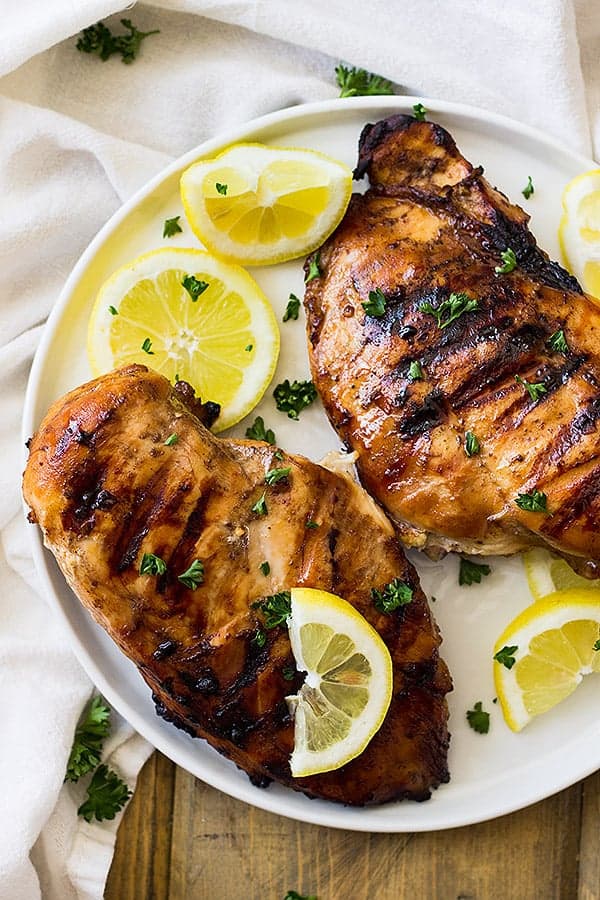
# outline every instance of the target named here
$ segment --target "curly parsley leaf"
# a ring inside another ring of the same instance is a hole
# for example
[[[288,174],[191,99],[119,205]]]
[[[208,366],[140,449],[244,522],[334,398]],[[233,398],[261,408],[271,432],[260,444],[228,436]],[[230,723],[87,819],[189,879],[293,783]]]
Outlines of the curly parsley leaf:
[[[118,310],[113,306],[115,305],[109,305],[108,309],[111,315],[115,316],[118,315]]]
[[[394,578],[391,582],[386,585],[381,591],[375,588],[371,589],[371,598],[376,609],[380,612],[388,614],[401,607],[411,602],[413,598],[413,591],[410,586],[398,578]]]
[[[381,289],[377,288],[376,290],[369,292],[368,300],[362,303],[366,315],[376,318],[380,318],[385,314],[386,308],[386,298]]]
[[[102,61],[106,61],[114,54],[120,54],[123,63],[129,64],[134,61],[139,52],[142,41],[150,35],[160,33],[157,29],[147,32],[140,31],[132,23],[130,19],[121,19],[120,23],[127,31],[122,34],[113,34],[109,28],[101,21],[83,30],[76,44],[76,49],[81,52],[92,54],[97,54]]]
[[[465,435],[465,442],[464,446],[466,457],[472,457],[480,453],[481,447],[479,440],[472,431],[467,431]]]
[[[528,175],[528,180],[526,185],[522,191],[522,193],[525,199],[529,199],[534,193],[535,189],[530,175]]]
[[[538,402],[543,394],[547,393],[547,389],[543,383],[532,383],[523,378],[518,375],[515,375],[515,381],[524,387],[533,402]]]
[[[438,327],[445,328],[465,313],[478,310],[478,299],[469,297],[466,293],[463,292],[453,293],[437,307],[428,302],[421,303],[419,308],[422,312],[432,315],[436,320]]]
[[[251,511],[257,515],[262,516],[267,515],[268,511],[266,500],[266,494],[264,491],[261,496],[255,503],[251,508]]]
[[[594,643],[593,648],[594,651],[600,651],[600,639]]]
[[[421,365],[419,361],[412,361],[409,367],[408,378],[412,381],[422,380],[424,376],[423,370]]]
[[[489,565],[476,563],[461,557],[459,571],[459,585],[464,586],[468,586],[477,583],[481,583],[482,577],[487,576],[491,574],[491,569]]]
[[[264,630],[257,628],[253,637],[252,640],[260,649],[265,645],[267,638],[266,632]]]
[[[141,345],[141,349],[149,355],[154,355],[154,351],[152,349],[152,342],[150,338],[146,337]]]
[[[425,121],[427,110],[422,103],[418,103],[413,105],[413,112],[414,118],[418,121]]]
[[[270,568],[270,564],[268,561],[264,561],[264,562],[260,564],[259,568],[261,572],[264,576],[268,576],[269,575],[271,570]]]
[[[87,790],[87,798],[77,811],[87,822],[91,822],[94,817],[98,821],[115,818],[116,813],[122,809],[132,793],[128,787],[118,776],[115,772],[109,769],[106,765],[102,764],[95,770]]]
[[[253,609],[259,609],[264,615],[264,625],[266,629],[270,630],[280,625],[285,624],[286,620],[291,614],[291,595],[290,591],[282,591],[275,594],[267,596],[256,601],[251,604]]]
[[[479,701],[474,704],[474,709],[467,711],[466,716],[468,723],[473,730],[481,734],[486,734],[489,732],[490,720],[490,714],[482,709],[482,702]]]
[[[319,523],[311,519],[307,519],[305,523],[305,528],[308,529],[316,529],[320,527]]]
[[[179,438],[177,433],[171,433],[168,437],[164,442],[165,447],[166,446],[173,446],[178,442]]]
[[[349,67],[339,64],[335,69],[337,85],[341,88],[340,98],[356,96],[387,95],[393,94],[393,87],[390,81],[379,75],[371,73],[361,68]]]
[[[188,568],[187,570],[178,576],[178,581],[180,582],[190,589],[195,590],[198,586],[204,582],[204,565],[202,561],[198,559],[195,559]]]
[[[141,562],[139,572],[140,575],[150,575],[152,576],[165,574],[167,570],[167,565],[161,557],[151,553],[144,553]]]
[[[193,275],[186,275],[183,279],[181,283],[184,288],[187,292],[192,300],[192,302],[196,302],[200,296],[210,286],[207,282],[198,279]]]
[[[502,274],[506,274],[514,270],[517,265],[517,259],[513,250],[509,247],[500,254],[502,262],[502,266],[496,266],[494,271],[497,275]]]
[[[548,339],[547,343],[550,348],[556,352],[566,355],[569,353],[569,348],[565,337],[564,330],[561,329],[554,332]]]
[[[73,743],[66,770],[65,781],[75,782],[81,777],[96,768],[100,761],[103,742],[110,729],[110,710],[100,696],[95,696],[89,703],[75,732]]]
[[[518,497],[515,500],[516,505],[522,510],[534,512],[547,512],[547,495],[543,492],[534,489],[531,493],[519,493]]]
[[[281,321],[286,322],[291,319],[297,320],[299,315],[300,299],[292,293],[290,293],[288,302],[283,316]]]
[[[272,429],[265,429],[264,419],[260,416],[257,416],[252,426],[246,429],[245,436],[250,439],[264,441],[273,446],[276,442],[275,434]]]
[[[275,387],[273,394],[278,411],[286,412],[290,419],[298,420],[300,412],[313,403],[317,396],[316,388],[311,380],[290,382],[287,378],[285,381]]]
[[[169,238],[173,236],[178,233],[181,233],[183,229],[179,226],[180,215],[169,219],[165,219],[163,227],[163,238]]]
[[[226,196],[227,194],[228,189],[228,185],[223,183],[216,182],[215,187],[218,193],[223,196]]]
[[[287,479],[291,470],[291,467],[281,467],[279,468],[275,468],[267,472],[265,476],[265,483],[270,486],[274,485],[282,481]]]
[[[320,252],[318,252],[308,260],[309,264],[309,269],[305,276],[305,284],[307,284],[314,279],[321,277],[320,262]]]
[[[509,646],[505,644],[493,657],[493,659],[510,670],[516,662],[514,654],[518,651],[518,645]]]

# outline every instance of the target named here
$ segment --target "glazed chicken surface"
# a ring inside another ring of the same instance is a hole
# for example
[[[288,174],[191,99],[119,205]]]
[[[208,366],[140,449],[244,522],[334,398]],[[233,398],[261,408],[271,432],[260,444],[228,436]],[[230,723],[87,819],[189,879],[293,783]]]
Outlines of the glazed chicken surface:
[[[447,780],[448,739],[446,694],[451,688],[448,672],[438,653],[440,637],[414,569],[405,559],[390,522],[354,481],[266,443],[215,438],[201,423],[214,411],[197,403],[188,385],[175,385],[143,366],[130,366],[79,387],[54,404],[32,440],[24,480],[24,496],[70,586],[87,609],[137,667],[152,690],[158,713],[195,737],[201,737],[244,769],[255,783],[265,787],[272,779],[312,796],[359,805],[402,798],[427,799],[432,788]],[[265,645],[256,639],[265,622],[254,601],[298,585],[327,589],[351,602],[379,632],[393,656],[394,696],[383,725],[360,756],[337,771],[299,779],[292,778],[288,759],[293,748],[293,723],[284,697],[297,692],[305,676],[295,668],[286,626],[265,630]],[[413,601],[390,615],[377,612],[369,593],[398,577],[412,586]],[[143,554],[153,554],[167,563],[164,574],[140,575]],[[177,578],[197,560],[203,563],[203,582],[188,587]],[[290,475],[270,487],[264,483],[267,471],[290,467]],[[265,492],[266,515],[252,510]],[[259,568],[265,560],[271,565],[268,576]],[[177,442],[164,443],[175,433]]]
[[[355,177],[369,176],[367,193],[354,195],[343,221],[319,252],[320,277],[308,281],[305,297],[312,375],[330,419],[346,446],[358,452],[358,469],[362,483],[392,517],[405,543],[436,556],[447,550],[506,555],[536,544],[556,550],[586,574],[597,576],[600,553],[600,307],[558,263],[550,261],[527,228],[528,215],[491,186],[459,152],[450,134],[438,125],[399,114],[363,129]],[[546,510],[522,509],[515,501],[522,495],[546,494]],[[468,456],[467,433],[476,437],[479,447]],[[384,298],[384,312],[368,301]]]

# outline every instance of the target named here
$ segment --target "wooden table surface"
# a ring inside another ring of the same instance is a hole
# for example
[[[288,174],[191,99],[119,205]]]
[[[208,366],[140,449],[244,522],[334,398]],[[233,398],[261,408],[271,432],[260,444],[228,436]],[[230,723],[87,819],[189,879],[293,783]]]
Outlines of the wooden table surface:
[[[290,888],[322,900],[551,900],[600,900],[600,773],[530,808],[490,822],[454,830],[424,834],[363,834],[298,823],[248,806],[212,789],[155,752],[141,774],[137,789],[120,826],[115,855],[106,890],[105,900],[280,900]]]

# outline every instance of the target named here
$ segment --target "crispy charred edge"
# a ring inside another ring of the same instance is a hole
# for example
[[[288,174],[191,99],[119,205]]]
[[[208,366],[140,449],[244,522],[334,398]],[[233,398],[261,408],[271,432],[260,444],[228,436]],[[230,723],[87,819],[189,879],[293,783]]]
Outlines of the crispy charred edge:
[[[359,148],[358,161],[353,173],[354,180],[360,180],[368,173],[376,150],[391,134],[406,131],[411,125],[420,124],[416,118],[406,114],[398,113],[381,120],[374,124],[368,124],[363,128],[359,140]],[[459,153],[453,138],[443,127],[434,123],[428,122],[434,142],[437,146],[442,146],[454,157],[458,157]]]
[[[219,416],[221,407],[218,403],[211,401],[202,401],[199,397],[197,398],[193,387],[187,382],[180,380],[174,384],[172,394],[177,400],[208,429],[210,429]]]

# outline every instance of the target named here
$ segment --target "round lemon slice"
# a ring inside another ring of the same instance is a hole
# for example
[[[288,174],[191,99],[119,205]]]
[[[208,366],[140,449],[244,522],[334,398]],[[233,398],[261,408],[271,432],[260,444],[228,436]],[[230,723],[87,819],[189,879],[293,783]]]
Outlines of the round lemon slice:
[[[295,742],[290,764],[293,777],[302,777],[338,769],[362,753],[382,724],[391,701],[393,676],[390,653],[379,635],[351,604],[328,592],[306,588],[294,588],[291,592],[291,614],[288,623],[291,645],[298,669],[307,673],[306,680],[297,695],[286,698],[295,718]]]
[[[143,363],[173,380],[186,380],[201,398],[219,403],[222,409],[213,430],[220,431],[238,422],[259,402],[273,376],[279,352],[279,331],[273,311],[255,281],[240,267],[224,263],[204,251],[192,249],[165,248],[145,254],[115,272],[101,288],[91,314],[88,332],[88,356],[94,376],[131,363]]]
[[[494,675],[496,690],[506,722],[512,730],[519,731],[535,717],[548,711],[572,693],[585,675],[600,672],[600,599],[576,588],[556,592],[533,604],[514,619],[499,638],[494,648],[494,655],[501,658],[494,661]]]
[[[600,297],[600,169],[595,169],[576,177],[565,188],[562,199],[563,213],[559,229],[559,239],[564,260],[568,268],[578,279],[586,291],[596,297]]]
[[[590,579],[578,575],[564,559],[555,556],[547,550],[539,548],[526,551],[523,555],[523,561],[528,584],[534,599],[538,600],[556,591],[577,588],[584,591],[600,592],[600,580]]]
[[[340,222],[348,205],[352,188],[352,172],[347,166],[318,152],[305,149],[285,149],[269,147],[259,144],[239,144],[231,147],[215,158],[197,162],[185,170],[181,178],[181,196],[187,218],[193,231],[206,247],[226,259],[248,265],[273,264],[305,255],[318,247]]]

